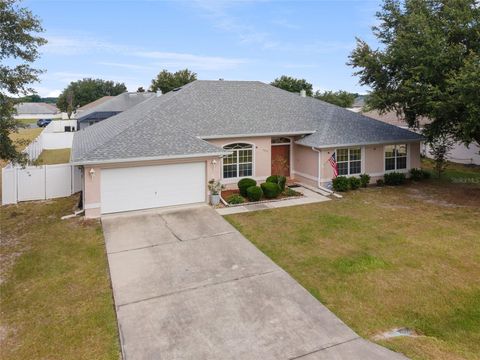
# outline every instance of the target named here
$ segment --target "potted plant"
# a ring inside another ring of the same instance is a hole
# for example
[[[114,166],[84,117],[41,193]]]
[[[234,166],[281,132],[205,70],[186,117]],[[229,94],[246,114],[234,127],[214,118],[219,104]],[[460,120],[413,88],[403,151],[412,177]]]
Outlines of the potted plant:
[[[211,179],[208,183],[208,188],[210,192],[210,201],[211,205],[215,206],[219,204],[220,202],[220,192],[226,187],[218,181]]]

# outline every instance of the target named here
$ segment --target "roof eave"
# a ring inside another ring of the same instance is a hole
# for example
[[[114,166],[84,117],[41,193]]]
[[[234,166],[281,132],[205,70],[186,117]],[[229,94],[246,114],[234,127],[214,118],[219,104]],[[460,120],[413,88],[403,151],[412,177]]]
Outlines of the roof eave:
[[[171,155],[167,155],[151,157],[123,158],[119,159],[91,160],[84,160],[72,161],[71,164],[75,166],[104,164],[133,162],[144,161],[167,160],[183,159],[192,158],[219,157],[228,155],[232,152],[228,151],[223,151],[221,152],[209,153],[187,154]]]
[[[314,147],[318,149],[337,148],[341,147],[362,146],[372,145],[391,144],[409,143],[425,141],[424,137],[417,139],[410,139],[388,140],[384,140],[372,142],[351,143],[335,144],[323,145],[303,144],[298,141],[295,142],[295,144],[308,147]]]
[[[239,134],[219,135],[197,136],[197,138],[204,140],[222,139],[227,138],[255,137],[276,136],[282,136],[305,135],[309,135],[315,133],[315,129],[311,131],[307,131],[285,132],[281,132],[263,133]]]

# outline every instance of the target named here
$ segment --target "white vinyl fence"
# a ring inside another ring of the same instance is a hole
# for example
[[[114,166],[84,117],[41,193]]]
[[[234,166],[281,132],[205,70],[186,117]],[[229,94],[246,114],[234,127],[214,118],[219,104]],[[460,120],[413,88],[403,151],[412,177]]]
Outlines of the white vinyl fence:
[[[20,201],[37,200],[42,200],[68,196],[82,190],[82,172],[78,167],[67,164],[60,164],[57,165],[28,166],[24,168],[10,165],[2,169],[2,205],[11,204],[15,204]]]

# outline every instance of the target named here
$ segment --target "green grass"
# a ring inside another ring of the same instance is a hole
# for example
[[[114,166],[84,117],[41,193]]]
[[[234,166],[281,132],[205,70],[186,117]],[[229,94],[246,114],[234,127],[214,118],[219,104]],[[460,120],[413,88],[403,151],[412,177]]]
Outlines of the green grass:
[[[451,162],[447,162],[447,166],[445,171],[442,175],[441,179],[444,180],[456,183],[473,183],[480,184],[480,165],[465,165]],[[430,159],[422,159],[422,167],[432,173],[432,177],[437,177],[433,170],[434,166],[434,161]]]
[[[69,148],[64,148],[66,149],[44,150],[42,152],[35,163],[46,165],[59,164],[69,163],[70,159],[70,155],[71,149]]]
[[[0,323],[2,331],[1,358],[5,360],[16,359],[119,359],[119,341],[102,231],[99,221],[86,221],[79,218],[60,220],[61,216],[71,214],[78,197],[74,196],[53,201],[23,203],[2,208],[0,215],[0,226],[2,231],[0,275],[2,280],[0,287],[0,304],[1,312]]]
[[[261,250],[290,274],[359,334],[372,340],[375,334],[397,327],[410,327],[422,336],[397,338],[378,342],[413,359],[480,359],[480,185],[450,180],[476,178],[480,175],[480,170],[458,165],[451,166],[444,180],[431,180],[398,187],[374,187],[349,192],[342,198],[323,203],[231,215],[226,218]]]
[[[25,125],[36,124],[36,123],[38,119],[18,119],[20,123],[24,124]]]

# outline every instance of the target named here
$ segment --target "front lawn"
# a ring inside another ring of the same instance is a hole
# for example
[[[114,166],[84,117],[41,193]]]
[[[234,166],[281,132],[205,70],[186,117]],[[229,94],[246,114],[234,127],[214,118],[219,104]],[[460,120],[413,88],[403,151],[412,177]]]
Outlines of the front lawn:
[[[87,221],[80,218],[60,220],[61,216],[72,213],[79,196],[41,202],[29,202],[3,207],[0,212],[1,243],[0,250],[0,346],[2,359],[119,359],[119,342],[103,236],[100,222],[96,220]]]
[[[479,359],[480,349],[480,185],[476,181],[480,173],[478,168],[456,166],[448,171],[445,181],[434,180],[397,187],[372,187],[346,193],[344,198],[322,203],[231,215],[226,218],[261,250],[276,262],[360,335],[372,339],[378,334],[394,328],[407,327],[416,331],[420,337],[399,337],[377,342],[414,359]]]
[[[71,149],[66,147],[65,149],[43,150],[37,159],[36,163],[43,165],[47,165],[60,164],[69,163],[70,159],[70,155]]]

